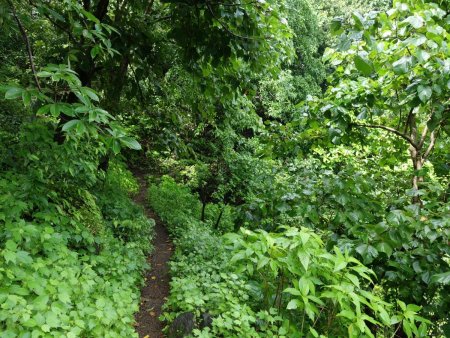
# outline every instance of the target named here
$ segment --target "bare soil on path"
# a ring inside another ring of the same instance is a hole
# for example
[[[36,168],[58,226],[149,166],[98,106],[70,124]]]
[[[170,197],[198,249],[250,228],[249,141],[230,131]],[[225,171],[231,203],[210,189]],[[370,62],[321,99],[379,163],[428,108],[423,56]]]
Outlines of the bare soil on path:
[[[168,263],[170,259],[173,249],[173,245],[171,241],[167,230],[157,215],[149,208],[149,204],[147,200],[147,190],[148,186],[144,173],[135,171],[135,176],[139,182],[140,188],[139,192],[133,200],[144,208],[146,216],[155,220],[155,237],[153,241],[154,249],[152,254],[148,257],[148,261],[151,267],[146,273],[145,278],[146,282],[145,286],[141,289],[141,300],[139,312],[135,315],[136,325],[136,330],[141,338],[160,338],[164,337],[162,330],[164,325],[158,319],[161,313],[161,308],[169,294],[169,283],[170,279]]]

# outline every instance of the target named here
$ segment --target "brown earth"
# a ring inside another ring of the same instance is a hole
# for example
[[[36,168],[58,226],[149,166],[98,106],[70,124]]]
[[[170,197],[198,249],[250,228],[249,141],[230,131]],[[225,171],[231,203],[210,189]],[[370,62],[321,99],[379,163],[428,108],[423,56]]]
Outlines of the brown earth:
[[[151,269],[147,271],[145,276],[146,284],[141,290],[141,297],[140,310],[135,316],[136,324],[135,326],[140,338],[159,338],[164,337],[162,330],[164,326],[158,319],[161,313],[161,308],[169,294],[169,283],[170,279],[168,263],[170,259],[173,249],[173,245],[169,237],[167,230],[159,218],[149,207],[147,199],[147,190],[148,186],[145,178],[145,174],[140,172],[134,172],[135,175],[139,182],[140,188],[138,195],[134,198],[135,202],[142,206],[144,209],[146,216],[155,220],[155,237],[153,241],[154,251],[148,258]]]

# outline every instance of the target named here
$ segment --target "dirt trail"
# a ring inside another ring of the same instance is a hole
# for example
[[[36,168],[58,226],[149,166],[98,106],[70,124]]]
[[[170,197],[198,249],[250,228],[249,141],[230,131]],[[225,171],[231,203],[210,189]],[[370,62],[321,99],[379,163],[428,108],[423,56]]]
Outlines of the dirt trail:
[[[134,172],[135,175],[139,182],[140,188],[138,195],[134,198],[135,202],[143,206],[146,216],[155,220],[155,237],[153,242],[154,248],[152,255],[148,258],[151,268],[146,274],[146,284],[141,290],[141,296],[140,311],[135,315],[136,323],[136,330],[139,334],[139,338],[157,338],[164,337],[162,331],[163,325],[158,319],[161,313],[161,307],[169,293],[169,282],[170,280],[168,262],[173,250],[173,246],[166,229],[157,215],[149,208],[147,198],[147,184],[144,173],[139,172]]]

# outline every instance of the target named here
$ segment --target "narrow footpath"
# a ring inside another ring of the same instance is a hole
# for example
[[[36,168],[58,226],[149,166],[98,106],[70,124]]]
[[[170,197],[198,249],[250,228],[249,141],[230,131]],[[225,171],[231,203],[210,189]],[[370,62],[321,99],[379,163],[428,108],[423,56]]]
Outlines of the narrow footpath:
[[[163,325],[158,319],[161,313],[161,308],[165,301],[169,293],[169,282],[170,280],[168,262],[170,259],[173,249],[173,245],[166,229],[159,218],[149,207],[147,196],[148,185],[144,173],[138,172],[134,172],[135,175],[138,180],[140,188],[138,195],[134,198],[135,202],[144,207],[146,216],[155,220],[155,237],[153,241],[154,251],[148,259],[151,268],[145,275],[146,282],[145,286],[141,289],[141,296],[140,311],[135,315],[136,323],[136,330],[139,334],[139,338],[160,338],[164,337],[162,331]]]

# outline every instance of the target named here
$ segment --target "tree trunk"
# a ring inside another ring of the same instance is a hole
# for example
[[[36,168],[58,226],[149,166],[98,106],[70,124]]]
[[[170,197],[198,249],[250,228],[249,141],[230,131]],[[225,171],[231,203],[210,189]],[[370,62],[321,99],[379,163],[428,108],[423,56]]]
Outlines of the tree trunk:
[[[119,66],[110,73],[111,83],[112,84],[107,93],[108,98],[105,103],[105,105],[108,111],[114,113],[118,111],[118,104],[119,104],[123,89],[127,79],[127,74],[129,67],[130,63],[130,59],[128,52],[122,55],[124,56],[121,58]]]
[[[217,220],[215,224],[215,229],[217,230],[219,226],[224,210],[224,208],[222,208],[220,212]]]
[[[415,191],[419,191],[420,187],[420,183],[423,182],[423,177],[419,175],[418,174],[418,170],[419,171],[423,168],[424,160],[424,159],[421,154],[420,149],[418,150],[411,146],[410,147],[410,155],[413,166],[414,172],[412,180],[412,187]],[[415,195],[412,199],[412,203],[422,205],[422,203],[421,199],[419,195]]]

